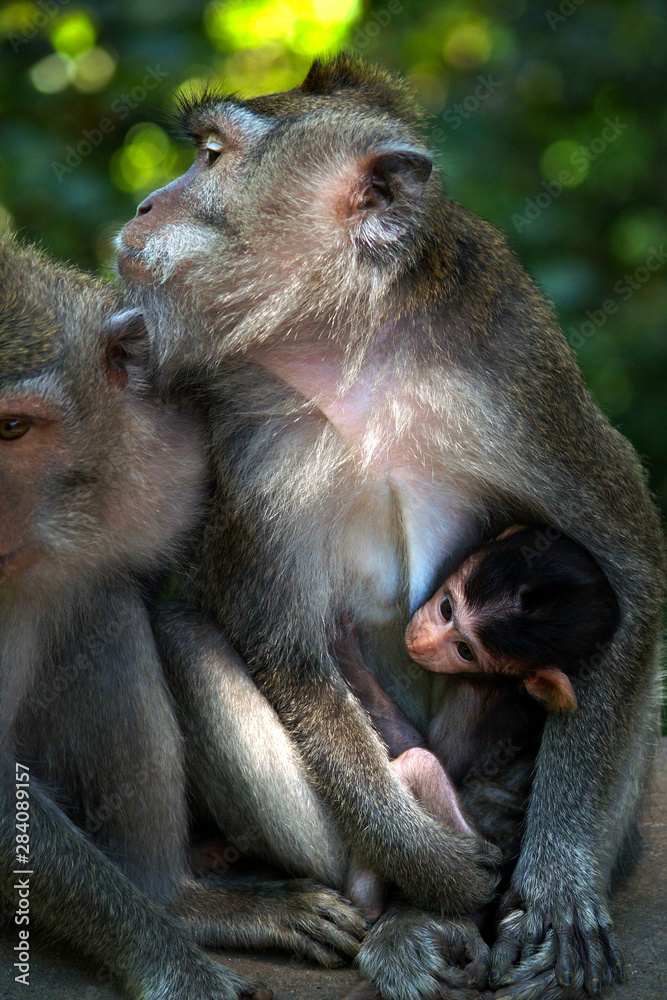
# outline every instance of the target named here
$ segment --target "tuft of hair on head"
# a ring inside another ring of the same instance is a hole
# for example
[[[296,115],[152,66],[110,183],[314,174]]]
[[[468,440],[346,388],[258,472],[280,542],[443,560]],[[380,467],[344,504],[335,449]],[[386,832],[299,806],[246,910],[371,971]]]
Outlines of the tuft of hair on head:
[[[415,104],[409,87],[405,81],[394,76],[384,69],[366,62],[354,54],[344,51],[332,58],[319,57],[314,60],[305,79],[296,90],[308,94],[326,96],[343,93],[348,97],[352,95],[415,126],[422,122],[422,111]]]
[[[169,116],[173,131],[180,137],[196,143],[200,140],[205,129],[215,130],[218,124],[215,115],[215,110],[221,104],[229,103],[238,100],[238,95],[223,90],[212,85],[206,85],[201,88],[193,88],[182,92],[177,96],[174,109]]]
[[[463,583],[465,599],[473,615],[478,615],[477,632],[479,639],[492,655],[524,664],[533,669],[554,667],[570,675],[613,635],[620,618],[620,609],[613,590],[593,556],[580,545],[563,535],[552,540],[544,551],[536,555],[535,533],[544,533],[545,526],[518,529],[493,541],[480,551]]]

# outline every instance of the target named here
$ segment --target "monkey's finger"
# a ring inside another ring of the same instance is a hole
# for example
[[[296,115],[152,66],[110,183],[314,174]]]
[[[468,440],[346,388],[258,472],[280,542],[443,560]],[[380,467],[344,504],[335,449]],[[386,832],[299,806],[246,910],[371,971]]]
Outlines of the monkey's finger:
[[[556,958],[555,971],[557,982],[563,987],[568,987],[572,984],[576,965],[573,952],[574,943],[572,927],[565,929],[556,931]]]
[[[215,960],[209,966],[207,958],[207,968],[208,972],[205,983],[189,984],[187,992],[182,994],[178,990],[173,994],[169,992],[170,997],[174,995],[192,997],[222,998],[226,1000],[232,996],[241,1000],[272,1000],[274,993],[263,983],[238,976],[229,969]],[[211,971],[213,975],[213,982],[209,977]]]
[[[294,927],[295,931],[303,934],[314,942],[349,958],[354,958],[358,954],[361,943],[358,938],[324,920],[317,918],[309,919],[305,918],[297,921]]]
[[[527,961],[535,955],[544,943],[547,930],[544,915],[540,910],[529,910],[526,914],[523,933],[524,939],[521,949],[520,963]]]
[[[454,965],[461,967],[469,983],[481,988],[486,981],[490,965],[491,952],[489,947],[483,939],[476,924],[471,921],[449,921],[443,924],[440,931],[441,948],[443,956]]]
[[[587,992],[593,996],[600,995],[605,977],[605,962],[603,945],[597,929],[593,932],[583,935],[582,940],[582,951],[584,978],[584,985]]]
[[[583,988],[583,975],[580,970],[574,978],[572,986],[565,990],[557,983],[554,970],[546,971],[524,982],[514,984],[500,990],[495,995],[494,1000],[580,1000]]]
[[[322,892],[317,894],[315,902],[317,914],[323,919],[333,924],[342,931],[359,941],[363,939],[368,929],[366,919],[362,913],[342,896],[334,892]]]
[[[606,958],[614,980],[619,983],[623,982],[625,976],[624,959],[621,951],[616,942],[613,934],[610,928],[606,928],[602,935],[603,944]]]
[[[562,992],[556,983],[554,973],[546,973],[531,981],[512,985],[505,988],[495,994],[494,1000],[554,1000],[563,998]]]
[[[474,926],[474,930],[466,930],[465,943],[466,955],[468,959],[464,971],[474,985],[481,989],[486,984],[491,962],[491,949],[481,936],[478,929]]]
[[[553,970],[556,962],[556,938],[554,932],[550,931],[544,943],[527,959],[523,959],[507,971],[498,984],[501,987],[531,980],[542,974]]]
[[[596,907],[595,924],[589,928],[589,933],[594,933],[597,943],[601,974],[601,991],[614,982],[622,982],[624,977],[624,966],[622,954],[615,940],[609,915],[604,909]]]
[[[285,931],[280,935],[281,943],[281,949],[302,957],[324,968],[331,969],[341,968],[349,964],[349,957],[343,957],[340,951],[316,940],[309,932],[294,929]]]
[[[492,988],[496,988],[504,978],[510,968],[516,961],[520,953],[523,936],[523,926],[526,913],[522,910],[513,910],[499,923],[496,941],[492,950],[489,983]]]

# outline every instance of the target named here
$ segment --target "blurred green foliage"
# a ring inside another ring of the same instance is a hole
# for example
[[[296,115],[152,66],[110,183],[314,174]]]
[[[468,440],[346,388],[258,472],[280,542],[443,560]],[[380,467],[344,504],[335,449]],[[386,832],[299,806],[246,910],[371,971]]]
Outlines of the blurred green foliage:
[[[599,403],[645,457],[662,510],[667,512],[667,211],[667,8],[657,0],[555,0],[532,4],[524,0],[377,0],[215,0],[207,4],[177,0],[110,0],[97,4],[68,0],[20,0],[0,7],[0,216],[58,255],[93,269],[110,266],[112,237],[143,196],[187,167],[193,154],[169,132],[169,113],[179,91],[210,81],[247,96],[293,86],[302,78],[313,55],[347,46],[406,74],[431,117],[429,130],[452,196],[500,226],[552,300]]]

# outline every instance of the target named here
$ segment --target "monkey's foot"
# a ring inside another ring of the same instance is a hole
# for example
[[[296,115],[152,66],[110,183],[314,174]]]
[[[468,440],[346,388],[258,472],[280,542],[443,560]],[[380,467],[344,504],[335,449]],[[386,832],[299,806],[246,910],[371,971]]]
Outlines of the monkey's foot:
[[[245,979],[210,959],[191,945],[187,954],[178,961],[174,955],[167,956],[156,974],[145,978],[141,984],[128,983],[128,995],[140,1000],[163,1000],[167,997],[171,1000],[231,1000],[271,1000],[273,993],[265,985]]]
[[[350,1000],[437,1000],[445,995],[452,1000],[475,1000],[486,981],[490,962],[490,952],[473,921],[465,919],[444,919],[434,917],[424,912],[393,906],[368,933],[356,961],[357,968],[369,982],[356,988],[347,996]]]
[[[356,956],[366,931],[366,922],[360,913],[340,894],[308,880],[264,881],[249,878],[232,882],[211,880],[187,884],[169,906],[170,912],[184,922],[191,936],[202,946],[215,948],[240,947],[247,949],[277,948],[309,959],[327,968],[340,967]]]
[[[490,981],[492,988],[497,989],[496,1000],[580,1000],[587,995],[600,995],[616,982],[623,980],[623,959],[612,932],[611,922],[605,903],[592,892],[572,892],[571,897],[551,896],[527,904],[514,889],[505,899],[501,912],[506,914],[499,925],[497,939],[493,948]]]

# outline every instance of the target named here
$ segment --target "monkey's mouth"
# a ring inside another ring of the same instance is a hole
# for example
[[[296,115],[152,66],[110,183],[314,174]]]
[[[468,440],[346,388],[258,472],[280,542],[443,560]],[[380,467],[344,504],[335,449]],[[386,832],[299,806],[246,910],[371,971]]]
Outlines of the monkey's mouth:
[[[123,242],[121,236],[117,242],[117,266],[118,272],[122,278],[137,281],[146,280],[151,277],[151,269],[144,257],[141,250],[130,246]]]

